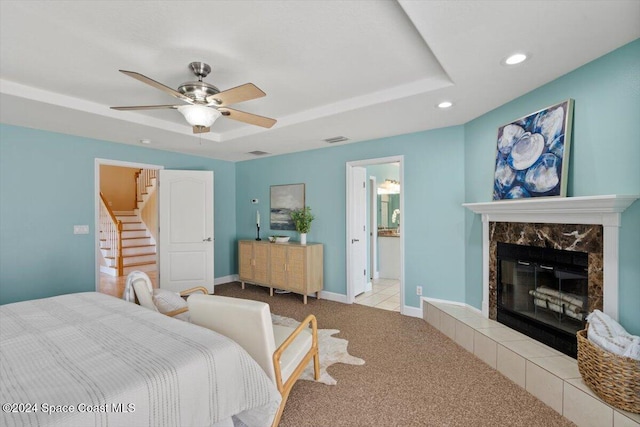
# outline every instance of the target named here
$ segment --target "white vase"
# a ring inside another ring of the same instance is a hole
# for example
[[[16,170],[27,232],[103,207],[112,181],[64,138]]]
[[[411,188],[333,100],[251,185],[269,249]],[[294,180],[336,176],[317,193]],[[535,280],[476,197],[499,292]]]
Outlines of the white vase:
[[[300,233],[300,242],[302,245],[306,245],[307,233]]]

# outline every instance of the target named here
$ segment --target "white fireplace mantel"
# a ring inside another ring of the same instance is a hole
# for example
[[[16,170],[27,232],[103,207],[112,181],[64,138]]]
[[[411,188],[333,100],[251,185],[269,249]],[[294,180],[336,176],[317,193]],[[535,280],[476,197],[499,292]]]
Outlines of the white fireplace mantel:
[[[482,313],[487,318],[489,314],[489,222],[518,222],[541,223],[570,224],[597,224],[603,226],[603,311],[618,320],[618,281],[619,263],[618,259],[619,237],[619,229],[621,221],[621,213],[637,200],[640,195],[604,195],[599,196],[535,198],[508,200],[480,203],[466,203],[462,205],[475,213],[482,215],[483,229],[483,290]]]

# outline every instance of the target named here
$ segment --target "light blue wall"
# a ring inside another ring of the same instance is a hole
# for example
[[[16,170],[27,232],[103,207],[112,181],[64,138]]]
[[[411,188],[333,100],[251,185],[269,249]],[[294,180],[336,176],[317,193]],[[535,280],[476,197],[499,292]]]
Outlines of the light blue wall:
[[[235,273],[236,267],[232,251],[235,246],[235,167],[233,163],[157,150],[5,125],[0,126],[0,304],[73,292],[95,291],[94,159],[98,158],[161,165],[168,169],[214,170],[215,241],[215,276],[220,277]],[[87,224],[91,227],[89,235],[73,235],[73,225]]]
[[[346,295],[346,225],[345,162],[399,155],[405,155],[403,191],[405,198],[404,227],[405,237],[405,305],[420,306],[414,288],[421,284],[427,297],[463,302],[480,308],[482,295],[481,219],[460,206],[464,202],[490,201],[496,136],[499,125],[570,97],[575,100],[574,128],[568,187],[568,196],[608,194],[640,194],[640,138],[636,130],[640,111],[640,41],[636,41],[468,123],[454,127],[236,163],[227,162],[4,125],[0,129],[0,303],[78,291],[93,290],[95,269],[93,229],[88,237],[71,235],[73,224],[93,224],[94,157],[163,165],[167,168],[215,170],[216,278],[237,273],[237,238],[255,238],[255,210],[259,209],[262,216],[262,237],[271,234],[268,225],[270,185],[306,183],[306,201],[316,216],[308,239],[325,244],[325,290]],[[640,334],[640,201],[623,213],[620,240],[620,321],[633,333]],[[261,199],[258,206],[250,204],[251,198]],[[297,239],[296,233],[277,232],[290,235]]]
[[[242,162],[237,163],[236,175],[237,187],[236,208],[238,216],[237,229],[239,238],[255,238],[255,206],[250,203],[251,198],[260,198],[259,208],[263,218],[269,218],[269,185],[306,183],[306,202],[317,215],[307,239],[324,244],[324,290],[346,295],[346,162],[404,154],[404,181],[401,186],[405,199],[404,227],[405,237],[405,291],[407,305],[419,307],[419,299],[416,295],[415,286],[422,285],[427,296],[464,301],[464,270],[458,267],[464,256],[464,211],[460,204],[464,202],[463,137],[462,126],[394,137]],[[291,231],[290,235],[297,239],[296,233]]]
[[[490,202],[497,131],[499,126],[537,110],[570,98],[575,100],[572,141],[567,196],[580,196],[616,194],[640,194],[640,135],[637,130],[640,119],[640,40],[629,44],[470,122],[465,125],[465,198],[467,202]],[[620,322],[633,333],[640,335],[640,201],[636,203],[622,215],[622,226],[620,234]],[[479,215],[467,213],[465,230],[466,258],[466,302],[476,307],[481,307],[482,285],[481,222]]]

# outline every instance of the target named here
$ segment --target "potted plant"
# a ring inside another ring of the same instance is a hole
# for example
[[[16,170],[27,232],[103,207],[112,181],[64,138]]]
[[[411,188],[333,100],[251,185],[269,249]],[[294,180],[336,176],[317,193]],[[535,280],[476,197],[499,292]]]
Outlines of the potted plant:
[[[295,225],[296,231],[300,233],[300,244],[306,244],[306,238],[307,234],[310,230],[311,224],[315,217],[311,212],[311,208],[308,206],[303,207],[305,208],[298,209],[291,212],[291,217]]]

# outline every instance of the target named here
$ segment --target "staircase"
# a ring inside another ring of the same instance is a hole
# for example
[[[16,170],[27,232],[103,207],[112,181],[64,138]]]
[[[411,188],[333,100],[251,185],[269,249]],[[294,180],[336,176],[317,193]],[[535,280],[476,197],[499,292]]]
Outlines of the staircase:
[[[145,272],[156,271],[157,267],[156,262],[156,245],[149,231],[138,215],[135,211],[115,211],[114,214],[117,220],[122,221],[122,247],[123,275],[127,275],[132,271],[136,270]],[[101,271],[113,276],[118,276],[116,256],[112,255],[110,246],[106,239],[101,239],[101,251],[105,260],[106,266],[101,266]]]
[[[111,211],[103,197],[101,217],[100,238],[100,250],[102,254],[101,272],[114,276],[125,276],[135,270],[147,272],[156,271],[157,267],[156,261],[157,257],[156,244],[152,234],[141,217],[141,212],[149,199],[156,189],[156,170],[141,169],[136,175],[136,209],[131,211]],[[122,267],[119,272],[119,259],[121,259]]]

